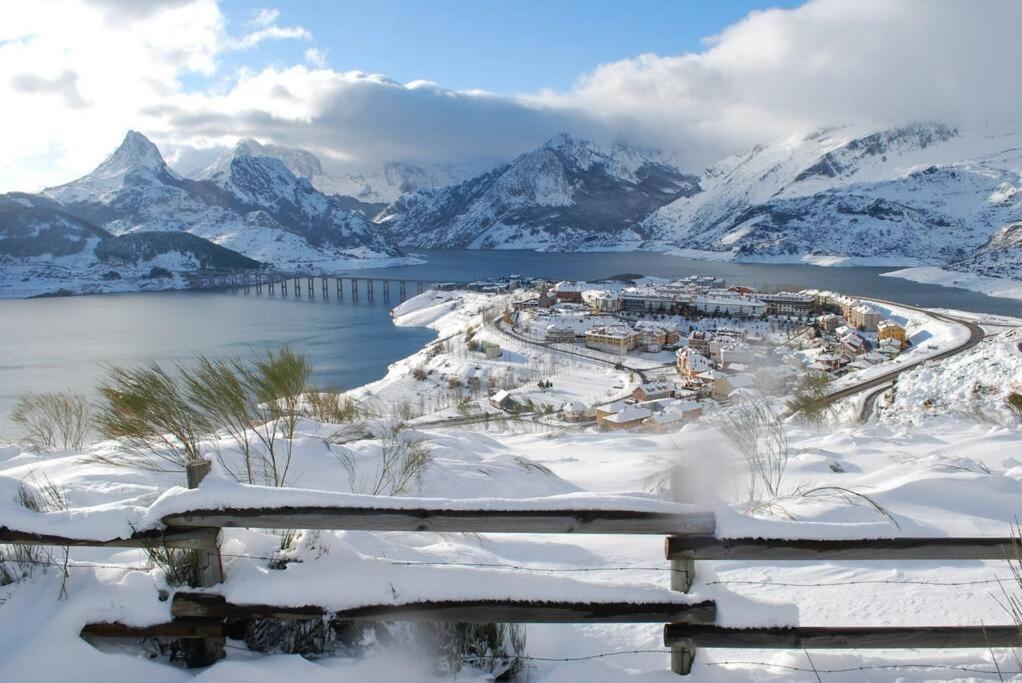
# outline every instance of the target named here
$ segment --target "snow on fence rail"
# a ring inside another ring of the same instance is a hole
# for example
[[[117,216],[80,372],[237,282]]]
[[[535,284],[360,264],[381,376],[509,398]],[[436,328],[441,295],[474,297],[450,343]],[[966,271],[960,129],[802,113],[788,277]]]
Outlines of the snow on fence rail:
[[[167,547],[195,549],[200,555],[194,583],[208,589],[224,581],[218,534],[225,527],[398,531],[517,533],[647,534],[666,535],[665,556],[671,563],[671,590],[688,593],[694,578],[696,561],[707,560],[933,560],[1018,559],[1018,542],[1011,538],[724,538],[714,513],[647,498],[574,494],[533,500],[443,500],[371,497],[310,491],[269,489],[258,492],[263,507],[251,506],[252,490],[212,479],[200,488],[210,463],[196,463],[188,467],[189,490],[169,493],[151,507],[145,524],[162,521],[163,528],[144,528],[125,537],[88,539],[69,532],[67,537],[38,531],[55,525],[31,523],[32,531],[0,526],[0,543],[118,547]],[[171,597],[171,622],[141,626],[116,623],[86,623],[81,634],[110,637],[167,637],[188,639],[192,665],[208,665],[223,655],[224,623],[228,618],[330,619],[340,621],[415,621],[545,623],[665,623],[664,644],[671,648],[671,669],[687,675],[698,647],[753,648],[977,648],[1022,646],[1018,625],[881,627],[740,627],[719,624],[714,600],[623,601],[619,599],[576,601],[521,599],[436,599],[395,604],[361,605],[333,611],[318,605],[235,604],[214,592],[180,592]],[[784,535],[799,529],[821,531],[819,525],[790,523],[783,528],[766,523],[759,530]],[[853,529],[829,529],[825,532],[848,535]]]

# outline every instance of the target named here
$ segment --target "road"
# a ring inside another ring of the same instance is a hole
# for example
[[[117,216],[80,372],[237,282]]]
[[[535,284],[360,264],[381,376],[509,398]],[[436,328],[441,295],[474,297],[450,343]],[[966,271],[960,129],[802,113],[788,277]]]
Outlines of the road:
[[[832,393],[826,397],[826,402],[829,404],[860,393],[868,389],[878,388],[888,384],[893,385],[899,375],[926,362],[945,359],[973,348],[984,339],[985,333],[980,326],[971,321],[946,314],[933,312],[925,309],[891,301],[864,297],[861,300],[905,308],[928,315],[936,319],[963,325],[969,330],[969,338],[955,347],[915,361],[900,364],[894,369]],[[866,421],[871,415],[876,399],[889,386],[870,394],[864,402],[860,419]]]

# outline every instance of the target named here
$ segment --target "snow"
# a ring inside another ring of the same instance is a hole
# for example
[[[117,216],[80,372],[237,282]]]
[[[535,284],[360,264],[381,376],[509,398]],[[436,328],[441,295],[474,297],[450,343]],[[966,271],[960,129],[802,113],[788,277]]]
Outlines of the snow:
[[[1022,299],[1022,280],[986,276],[973,273],[966,273],[933,266],[922,266],[902,269],[881,274],[885,277],[900,278],[922,283],[965,289],[993,296],[1017,299]]]
[[[1005,396],[1022,385],[1021,320],[948,312],[983,324],[990,336],[978,346],[942,361],[926,361],[897,377],[893,398],[880,400],[869,424],[836,418],[819,429],[790,420],[784,426],[791,455],[779,495],[770,508],[747,508],[740,457],[706,417],[664,434],[605,432],[551,420],[469,425],[436,422],[460,414],[451,407],[429,406],[405,431],[430,443],[435,463],[406,495],[385,504],[392,508],[575,509],[712,510],[718,536],[826,539],[1008,535],[1022,497],[1022,428],[1004,407]],[[280,536],[268,529],[225,529],[221,540],[228,579],[214,590],[239,603],[317,604],[331,609],[447,598],[479,599],[716,601],[723,625],[936,625],[1005,623],[1000,585],[1015,590],[1004,562],[700,562],[690,594],[671,592],[661,537],[336,531],[301,534],[296,548],[280,552]],[[168,603],[158,600],[165,579],[135,550],[74,548],[68,599],[58,600],[59,576],[55,571],[0,589],[0,666],[10,680],[268,681],[273,680],[436,680],[428,661],[408,651],[371,650],[362,657],[331,656],[315,660],[252,652],[233,642],[227,659],[202,672],[186,671],[78,638],[82,624],[106,619],[141,625],[168,620]],[[299,424],[292,489],[237,485],[216,468],[197,490],[182,489],[183,474],[145,472],[97,464],[87,456],[117,450],[110,441],[89,446],[84,453],[28,453],[18,446],[0,446],[0,517],[4,524],[41,532],[109,538],[157,525],[165,514],[199,507],[380,506],[379,498],[355,492],[327,437],[341,427],[304,420]],[[469,292],[426,292],[394,308],[394,324],[429,326],[441,337],[392,367],[385,378],[352,393],[391,402],[447,395],[449,377],[474,374],[495,385],[508,369],[525,379],[503,389],[516,399],[591,405],[625,397],[636,381],[604,364],[537,347],[484,320],[486,313],[503,309],[504,297]],[[540,625],[528,626],[527,654],[536,657],[583,657],[608,651],[622,654],[588,661],[533,662],[532,681],[671,681],[659,625]],[[993,671],[989,651],[882,651],[813,652],[813,664],[821,670],[917,663],[920,667],[820,675],[827,680],[961,680],[961,673],[941,666],[966,666]],[[807,667],[804,652],[706,650],[695,658],[694,680],[816,681],[815,674],[764,665]],[[900,358],[923,360],[968,338],[964,326],[890,303],[873,302],[907,327],[917,346]],[[13,503],[17,483],[46,477],[68,493],[68,512],[32,513]],[[362,438],[343,445],[358,466],[371,469],[382,455],[378,439]],[[667,471],[686,466],[688,504],[668,502],[662,492]],[[504,353],[498,360],[465,351],[464,335],[472,325],[476,339],[500,342]],[[861,493],[880,506],[837,494],[835,487]],[[269,569],[268,556],[291,560],[284,569]],[[457,680],[485,680],[479,672],[466,669]],[[538,377],[553,379],[551,391],[535,387]],[[428,372],[422,381],[409,375],[418,366]],[[1004,653],[1002,670],[1018,666]],[[218,446],[229,457],[232,446],[226,439]]]

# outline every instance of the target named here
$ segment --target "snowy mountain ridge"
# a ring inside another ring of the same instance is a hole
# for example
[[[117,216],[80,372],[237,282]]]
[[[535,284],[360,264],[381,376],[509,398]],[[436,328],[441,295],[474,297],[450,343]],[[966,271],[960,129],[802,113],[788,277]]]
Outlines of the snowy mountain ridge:
[[[322,194],[306,178],[295,175],[284,163],[253,141],[244,141],[204,171],[205,178],[185,179],[169,169],[156,147],[142,135],[131,130],[115,152],[88,175],[64,185],[44,190],[44,195],[61,203],[65,211],[117,234],[144,231],[186,231],[260,261],[284,268],[308,266],[328,270],[388,263],[402,254],[361,212],[354,211],[342,201]]]
[[[709,168],[700,180],[704,191],[664,206],[644,221],[644,226],[661,243],[714,252],[724,252],[739,260],[800,260],[818,255],[946,265],[964,260],[989,240],[995,231],[1022,217],[1019,191],[1022,168],[1022,134],[964,133],[942,124],[928,123],[876,131],[854,127],[824,130],[730,157]]]
[[[640,221],[656,209],[673,200],[699,192],[698,179],[665,162],[660,156],[618,144],[605,149],[585,140],[561,133],[537,149],[524,153],[507,164],[457,185],[412,193],[391,204],[376,218],[399,244],[441,248],[539,248],[570,251],[635,244],[645,238]]]

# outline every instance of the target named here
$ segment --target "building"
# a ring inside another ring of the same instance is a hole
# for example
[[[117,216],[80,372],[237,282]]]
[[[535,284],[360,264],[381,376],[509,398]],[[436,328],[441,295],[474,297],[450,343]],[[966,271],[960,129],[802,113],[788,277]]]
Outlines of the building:
[[[755,380],[751,375],[745,374],[740,374],[729,376],[722,376],[713,383],[711,391],[711,396],[716,399],[721,401],[725,400],[731,396],[733,392],[742,389],[751,389],[755,387]]]
[[[720,366],[725,369],[734,365],[738,364],[746,366],[752,365],[755,361],[755,353],[750,345],[742,343],[729,343],[718,347],[717,356]]]
[[[640,426],[648,418],[653,414],[651,410],[647,408],[631,405],[627,405],[618,412],[606,416],[601,419],[598,414],[597,420],[598,426],[608,431],[614,431],[634,428]]]
[[[574,343],[576,339],[575,333],[572,328],[559,326],[554,323],[546,327],[545,336],[545,341],[552,343]]]
[[[806,316],[814,306],[816,297],[807,293],[791,292],[784,291],[773,294],[758,294],[758,298],[766,305],[766,314],[771,315],[793,315]]]
[[[575,422],[580,422],[592,419],[595,415],[595,411],[587,406],[582,401],[567,402],[561,406],[561,411],[562,416],[566,421]]]
[[[827,313],[817,317],[816,322],[818,326],[822,331],[829,332],[834,331],[840,324],[840,318],[836,315],[832,313]]]
[[[663,410],[650,416],[642,424],[652,432],[661,432],[674,431],[687,423],[699,418],[702,414],[702,408],[699,402],[692,400],[681,400],[673,402]]]
[[[554,286],[554,298],[557,303],[582,303],[583,284],[572,281],[563,281]]]
[[[713,369],[712,364],[707,357],[698,351],[692,348],[681,348],[676,353],[678,373],[689,379],[695,378],[697,375]]]
[[[673,345],[677,343],[679,338],[676,328],[661,324],[649,321],[640,321],[635,324],[635,328],[640,334],[640,343],[643,347],[645,351],[654,353],[662,350],[664,346]]]
[[[664,380],[657,380],[641,384],[633,390],[632,396],[638,401],[646,401],[665,398],[668,398],[674,395],[675,389],[674,383]]]
[[[875,331],[879,323],[883,318],[881,312],[873,306],[864,303],[860,303],[850,308],[846,318],[852,326],[865,331]]]
[[[903,349],[908,345],[906,330],[904,326],[893,320],[886,319],[881,321],[877,325],[877,335],[879,343],[889,339],[893,339],[899,342],[900,347]]]
[[[520,405],[512,397],[509,391],[505,390],[500,390],[491,396],[489,400],[493,407],[510,412],[514,412],[520,408]]]
[[[690,331],[687,342],[688,348],[698,352],[705,356],[710,356],[710,343],[714,337],[712,333],[699,330]]]
[[[596,326],[585,333],[585,345],[590,348],[616,354],[622,355],[635,348],[639,345],[641,336],[638,332],[627,325]]]
[[[754,296],[734,293],[724,290],[709,290],[704,293],[693,297],[691,303],[695,310],[706,314],[731,315],[751,317],[760,316],[766,312],[766,304]]]

